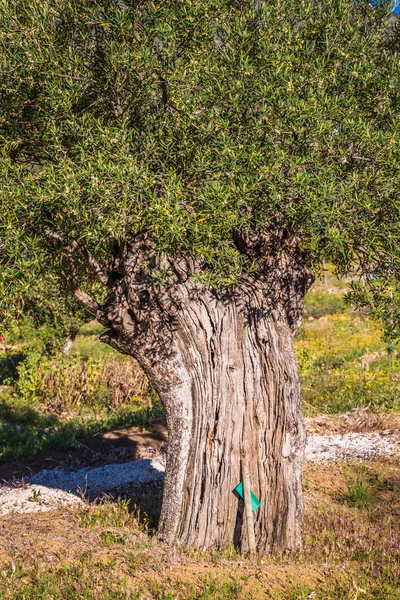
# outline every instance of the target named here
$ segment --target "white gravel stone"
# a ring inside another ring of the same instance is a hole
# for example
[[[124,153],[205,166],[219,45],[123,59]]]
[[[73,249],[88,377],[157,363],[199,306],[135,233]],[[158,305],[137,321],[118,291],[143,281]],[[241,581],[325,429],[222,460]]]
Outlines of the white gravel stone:
[[[60,489],[53,489],[40,485],[29,485],[22,487],[17,487],[0,486],[0,516],[15,513],[34,513],[50,511],[65,506],[79,506],[82,502],[79,496],[66,492]]]
[[[60,469],[52,470],[44,470],[33,476],[28,479],[29,483],[34,484],[39,484],[73,493],[77,492],[91,496],[115,490],[120,490],[126,487],[139,486],[142,484],[162,478],[165,470],[164,461],[160,458],[151,459],[137,460],[131,462],[125,463],[110,464],[95,468],[86,468],[76,471],[65,471]]]
[[[400,457],[400,441],[391,435],[384,435],[380,433],[347,433],[345,434],[334,434],[330,435],[314,434],[308,436],[305,454],[305,459],[311,462],[322,463],[334,460],[352,459],[369,459],[382,456],[395,456]]]
[[[61,469],[49,470],[44,470],[29,478],[25,478],[26,484],[22,487],[0,486],[0,515],[6,515],[12,513],[46,512],[64,506],[76,506],[83,503],[82,496],[95,497],[104,493],[115,492],[121,492],[127,488],[139,487],[145,484],[159,480],[163,478],[165,469],[163,458],[152,459],[138,460],[132,462],[119,464],[111,464],[95,468],[86,468],[76,471],[66,471]]]

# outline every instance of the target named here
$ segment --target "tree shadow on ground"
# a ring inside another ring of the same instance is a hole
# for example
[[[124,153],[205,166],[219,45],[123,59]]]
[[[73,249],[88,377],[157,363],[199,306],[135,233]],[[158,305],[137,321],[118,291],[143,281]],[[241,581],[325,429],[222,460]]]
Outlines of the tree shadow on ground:
[[[133,489],[129,493],[121,495],[129,501],[129,511],[135,516],[139,523],[147,529],[150,534],[155,534],[158,528],[162,504],[163,492],[163,478],[158,478],[157,480],[147,483]]]
[[[11,381],[15,381],[17,377],[17,368],[20,363],[26,358],[26,355],[22,353],[9,353],[7,352],[0,355],[0,385]]]
[[[159,407],[142,409],[134,408],[121,412],[117,410],[100,419],[93,415],[64,419],[54,414],[44,413],[32,404],[15,401],[8,396],[0,401],[0,481],[37,472],[44,468],[79,468],[115,462],[122,462],[138,458],[137,451],[141,443],[153,444],[160,447],[165,440],[161,433],[143,432],[153,417],[159,416],[160,411]]]
[[[8,399],[0,402],[0,462],[11,461],[26,456],[31,456],[51,445],[59,446],[62,442],[66,443],[72,439],[74,434],[73,427],[67,427],[60,431],[58,418],[53,414],[42,415],[31,406],[13,402]]]
[[[124,414],[125,427],[121,427],[121,418],[117,416],[114,423],[107,422],[101,432],[102,423],[72,419],[65,421],[55,414],[43,414],[39,407],[17,400],[8,395],[0,401],[0,485],[7,482],[18,485],[21,480],[32,478],[32,484],[68,491],[78,495],[84,492],[89,501],[97,500],[105,495],[113,499],[121,497],[129,500],[130,510],[150,533],[157,528],[160,514],[163,490],[163,473],[152,467],[151,458],[159,456],[167,440],[167,433],[164,418],[150,418],[159,415],[159,410],[136,409]],[[101,471],[101,481],[91,487],[93,470]],[[86,483],[84,475],[85,470],[90,472]],[[117,483],[121,471],[121,484]],[[47,474],[41,482],[43,471]],[[147,431],[144,425],[151,426]]]

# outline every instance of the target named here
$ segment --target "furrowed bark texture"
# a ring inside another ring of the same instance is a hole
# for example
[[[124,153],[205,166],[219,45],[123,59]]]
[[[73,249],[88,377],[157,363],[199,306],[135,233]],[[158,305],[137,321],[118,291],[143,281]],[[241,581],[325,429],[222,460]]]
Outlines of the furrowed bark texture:
[[[256,544],[259,551],[293,550],[301,546],[303,521],[302,470],[305,436],[301,406],[301,389],[292,343],[294,334],[300,324],[304,294],[312,279],[295,251],[270,253],[268,244],[255,250],[264,256],[262,268],[235,290],[215,291],[201,289],[189,275],[197,266],[182,260],[171,266],[174,276],[168,284],[150,286],[148,271],[142,268],[144,261],[152,262],[150,249],[142,239],[138,247],[125,250],[123,275],[114,288],[103,313],[113,327],[101,338],[119,350],[136,358],[159,395],[166,411],[169,436],[163,503],[159,529],[160,536],[166,541],[203,548],[235,543],[247,549],[247,538],[243,502],[233,491],[241,479],[240,456],[243,450],[248,460],[252,492],[261,500],[261,506],[254,514]]]

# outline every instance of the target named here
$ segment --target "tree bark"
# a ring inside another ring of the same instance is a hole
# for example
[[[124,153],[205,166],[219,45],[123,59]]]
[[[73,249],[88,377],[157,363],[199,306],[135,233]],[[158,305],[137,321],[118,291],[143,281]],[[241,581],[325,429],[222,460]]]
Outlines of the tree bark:
[[[234,543],[247,550],[247,536],[243,502],[233,491],[241,479],[241,451],[246,455],[252,490],[262,504],[254,514],[255,537],[258,550],[267,552],[295,550],[301,546],[303,526],[302,471],[305,435],[301,406],[301,387],[293,349],[293,336],[301,321],[304,294],[312,278],[296,253],[272,253],[254,276],[249,276],[236,290],[207,290],[196,284],[190,274],[196,266],[183,261],[174,263],[175,279],[167,285],[151,287],[145,270],[139,266],[137,254],[131,249],[126,258],[124,276],[116,287],[103,312],[113,328],[102,336],[102,340],[137,359],[160,397],[166,412],[169,435],[163,502],[158,534],[165,541],[204,549]],[[145,243],[141,248],[141,266],[148,249]]]
[[[71,331],[66,340],[62,351],[64,355],[68,356],[75,340],[79,330],[75,329]]]

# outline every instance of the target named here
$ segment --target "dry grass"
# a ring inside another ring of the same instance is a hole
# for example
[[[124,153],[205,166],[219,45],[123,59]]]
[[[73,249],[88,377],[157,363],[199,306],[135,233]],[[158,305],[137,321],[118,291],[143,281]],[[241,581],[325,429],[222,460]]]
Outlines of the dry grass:
[[[366,408],[354,410],[350,412],[332,415],[320,415],[313,417],[305,417],[307,433],[325,433],[329,434],[338,433],[342,434],[349,433],[364,433],[377,431],[395,434],[400,431],[400,414],[376,413],[372,412]]]
[[[37,373],[38,381],[36,390],[41,402],[50,410],[58,414],[65,412],[76,411],[80,406],[88,407],[92,405],[103,405],[114,409],[143,397],[147,397],[150,392],[150,388],[146,377],[134,359],[128,359],[112,355],[102,360],[96,359],[83,360],[79,358],[65,359],[63,363],[60,359],[40,364]]]

